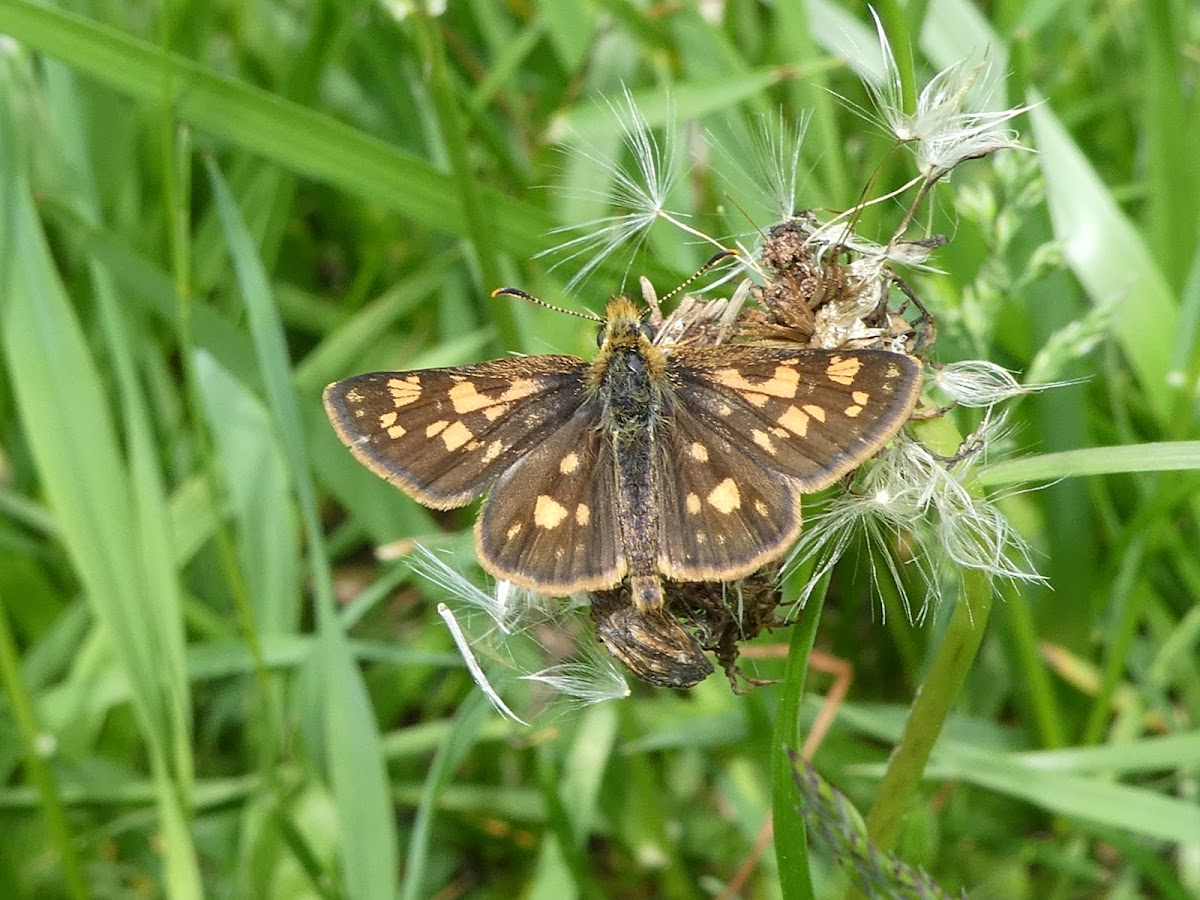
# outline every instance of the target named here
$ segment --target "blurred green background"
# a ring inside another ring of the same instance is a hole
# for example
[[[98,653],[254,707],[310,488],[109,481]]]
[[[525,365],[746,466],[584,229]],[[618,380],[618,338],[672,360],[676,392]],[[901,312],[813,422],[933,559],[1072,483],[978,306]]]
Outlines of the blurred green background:
[[[655,226],[640,253],[620,252],[570,292],[571,266],[533,255],[567,238],[549,231],[607,214],[603,163],[625,159],[612,108],[626,86],[653,126],[675,116],[686,166],[670,202],[711,235],[750,235],[769,223],[743,141],[761,118],[812,116],[801,154],[801,206],[841,209],[910,178],[912,161],[852,107],[870,107],[858,75],[878,70],[878,44],[866,5],[817,2],[456,1],[432,17],[401,3],[0,3],[0,474],[0,891],[6,896],[446,897],[719,896],[748,858],[772,808],[789,838],[737,882],[742,897],[843,896],[847,878],[823,851],[806,858],[775,727],[780,687],[736,695],[716,676],[686,694],[635,687],[629,699],[548,714],[528,729],[500,720],[472,686],[424,582],[374,548],[417,537],[469,556],[469,512],[433,515],[364,471],[337,442],[320,410],[321,387],[356,372],[472,362],[516,350],[591,353],[593,330],[575,319],[487,294],[506,283],[574,308],[596,308],[643,271],[666,290],[712,253],[676,228]],[[1188,897],[1200,893],[1200,563],[1197,556],[1197,322],[1200,315],[1200,10],[1192,3],[938,2],[878,5],[899,61],[922,85],[939,69],[988,49],[995,107],[1039,104],[1014,123],[1036,154],[1008,152],[964,165],[927,203],[919,228],[951,237],[931,273],[907,273],[939,320],[936,360],[987,359],[1038,378],[1082,381],[1011,405],[1005,463],[988,476],[1004,511],[1033,546],[1046,586],[999,584],[980,649],[902,824],[899,857],[971,897]],[[830,584],[816,645],[853,665],[854,685],[814,764],[864,815],[878,800],[879,777],[956,609],[954,595],[918,627],[849,559]],[[761,638],[747,669],[759,678],[783,678],[786,630]],[[904,211],[898,203],[864,219],[863,233],[885,240]],[[798,716],[805,728],[831,681],[814,673]],[[953,421],[965,435],[979,417],[959,410]]]

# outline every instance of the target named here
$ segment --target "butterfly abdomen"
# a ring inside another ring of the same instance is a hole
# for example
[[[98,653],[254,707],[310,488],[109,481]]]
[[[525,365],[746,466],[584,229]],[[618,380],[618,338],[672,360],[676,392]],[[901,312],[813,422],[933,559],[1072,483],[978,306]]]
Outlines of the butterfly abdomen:
[[[656,439],[669,385],[665,376],[666,362],[661,350],[654,346],[636,318],[619,317],[608,321],[605,345],[593,366],[591,380],[601,403],[604,428],[612,443],[612,457],[618,484],[617,497],[622,551],[631,581],[633,599],[640,609],[657,609],[663,604],[658,568],[659,532],[659,490],[654,463]]]

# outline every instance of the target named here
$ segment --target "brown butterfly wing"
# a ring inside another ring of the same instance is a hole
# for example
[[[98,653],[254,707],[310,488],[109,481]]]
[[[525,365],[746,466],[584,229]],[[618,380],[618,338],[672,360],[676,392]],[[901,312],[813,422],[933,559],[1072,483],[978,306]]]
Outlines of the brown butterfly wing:
[[[766,562],[782,554],[801,530],[800,491],[791,480],[769,469],[722,432],[708,426],[683,405],[677,405],[665,424],[659,439],[657,456],[660,516],[659,567],[666,577],[679,581],[731,580],[755,571]]]
[[[551,596],[615,587],[625,574],[626,564],[620,548],[621,530],[616,515],[616,475],[609,437],[599,427],[599,409],[594,403],[581,406],[569,421],[558,426],[503,473],[490,492],[476,524],[476,548],[481,562],[492,574]]]
[[[323,396],[327,414],[339,436],[363,464],[423,504],[435,508],[459,507],[478,497],[501,474],[547,436],[571,420],[583,401],[586,364],[576,357],[547,355],[504,359],[468,366],[359,375],[327,386]]]
[[[798,350],[734,345],[717,352],[709,350],[679,350],[671,357],[677,368],[676,400],[708,430],[716,431],[765,468],[792,479],[805,493],[826,487],[876,453],[907,421],[920,393],[920,364],[909,356],[882,350]]]
[[[659,439],[658,456],[661,516],[660,571],[679,581],[728,580],[744,576],[785,552],[801,530],[800,495],[827,486],[874,454],[905,424],[916,401],[920,384],[920,366],[908,356],[880,350],[797,350],[769,347],[732,346],[723,348],[679,349],[672,354],[673,396]]]

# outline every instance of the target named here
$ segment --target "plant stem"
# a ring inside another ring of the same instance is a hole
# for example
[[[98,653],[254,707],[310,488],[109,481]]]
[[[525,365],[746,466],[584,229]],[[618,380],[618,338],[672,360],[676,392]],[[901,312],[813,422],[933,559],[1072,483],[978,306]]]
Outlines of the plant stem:
[[[0,680],[4,683],[24,745],[28,776],[37,789],[41,807],[52,843],[57,849],[67,890],[71,897],[82,900],[91,896],[73,840],[54,776],[38,748],[40,732],[31,700],[21,675],[18,651],[10,626],[6,607],[0,598]]]

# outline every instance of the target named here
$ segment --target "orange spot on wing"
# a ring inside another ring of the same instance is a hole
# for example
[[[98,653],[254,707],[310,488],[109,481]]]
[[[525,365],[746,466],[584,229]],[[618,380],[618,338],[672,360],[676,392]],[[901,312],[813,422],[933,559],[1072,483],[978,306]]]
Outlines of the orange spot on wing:
[[[735,482],[732,478],[726,478],[709,494],[707,499],[708,503],[722,513],[728,514],[741,507],[740,493]]]
[[[535,504],[534,521],[539,527],[549,530],[556,528],[568,515],[567,510],[560,504],[548,495],[539,495]]]
[[[441,436],[448,451],[452,451],[461,447],[471,440],[474,435],[461,421],[450,424],[442,433]]]
[[[790,406],[786,412],[777,420],[779,424],[789,431],[801,437],[806,436],[810,417],[795,406]]]
[[[826,371],[827,377],[836,383],[847,386],[851,385],[856,378],[862,366],[861,360],[856,357],[850,357],[834,356],[830,361]]]

